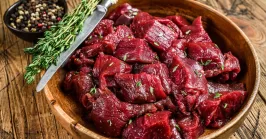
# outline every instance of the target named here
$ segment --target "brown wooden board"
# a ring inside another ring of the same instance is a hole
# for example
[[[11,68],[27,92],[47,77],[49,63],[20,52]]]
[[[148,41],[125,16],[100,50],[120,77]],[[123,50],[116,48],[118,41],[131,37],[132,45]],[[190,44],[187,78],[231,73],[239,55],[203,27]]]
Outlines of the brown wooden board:
[[[6,9],[17,0],[0,0],[0,80],[0,139],[19,138],[28,138],[65,139],[72,138],[60,125],[56,120],[49,107],[46,99],[43,93],[36,94],[35,90],[36,82],[31,85],[27,85],[23,79],[25,68],[30,62],[31,57],[23,53],[23,49],[33,45],[19,39],[10,32],[3,23],[3,15]],[[224,14],[237,24],[246,34],[249,38],[254,46],[258,54],[261,66],[261,83],[258,96],[247,118],[242,126],[229,139],[240,139],[260,138],[262,139],[266,137],[266,106],[265,102],[266,98],[266,0],[199,0],[199,1],[212,7]],[[68,0],[68,4],[70,9],[74,7],[81,0]]]

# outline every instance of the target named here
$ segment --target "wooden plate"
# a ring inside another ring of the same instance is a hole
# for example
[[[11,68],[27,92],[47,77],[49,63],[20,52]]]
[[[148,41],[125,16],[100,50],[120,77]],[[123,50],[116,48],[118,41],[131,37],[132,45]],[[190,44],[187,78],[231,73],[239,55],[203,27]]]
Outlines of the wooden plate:
[[[223,139],[228,137],[238,129],[243,122],[251,107],[257,94],[260,78],[260,72],[258,58],[252,45],[244,33],[231,21],[223,15],[211,8],[196,1],[182,0],[121,0],[109,9],[113,9],[118,5],[127,2],[136,7],[153,15],[159,16],[174,15],[178,14],[187,17],[190,21],[198,16],[202,16],[203,22],[206,29],[215,43],[221,48],[223,52],[232,51],[232,53],[238,57],[241,63],[242,70],[239,76],[239,82],[244,82],[248,91],[249,95],[241,110],[236,114],[234,118],[223,127],[217,130],[212,130],[208,129],[200,138],[218,138]],[[84,116],[83,110],[80,105],[69,96],[65,95],[60,89],[60,84],[64,77],[64,72],[61,68],[53,77],[45,88],[45,94],[50,104],[52,110],[57,119],[67,131],[77,138],[93,138],[102,139],[106,138],[97,132],[90,123],[86,123],[82,116]]]

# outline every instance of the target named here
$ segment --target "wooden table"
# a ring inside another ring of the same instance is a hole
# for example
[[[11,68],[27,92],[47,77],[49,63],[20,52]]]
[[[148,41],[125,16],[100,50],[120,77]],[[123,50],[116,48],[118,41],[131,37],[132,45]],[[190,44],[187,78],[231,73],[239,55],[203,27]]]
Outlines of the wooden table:
[[[6,27],[3,22],[3,15],[6,9],[17,0],[0,0],[0,81],[0,139],[23,138],[29,138],[64,139],[73,138],[60,125],[55,119],[48,105],[45,97],[43,93],[36,94],[35,90],[36,82],[31,85],[27,85],[23,79],[25,68],[31,61],[31,57],[23,53],[23,49],[33,45],[14,36]],[[201,2],[213,7],[227,16],[232,20],[245,32],[252,42],[256,50],[260,60],[262,76],[261,79],[261,85],[259,91],[259,93],[250,113],[244,123],[230,139],[242,138],[240,139],[262,138],[260,139],[266,138],[266,56],[266,0],[198,0]],[[69,8],[74,7],[80,0],[68,0]]]

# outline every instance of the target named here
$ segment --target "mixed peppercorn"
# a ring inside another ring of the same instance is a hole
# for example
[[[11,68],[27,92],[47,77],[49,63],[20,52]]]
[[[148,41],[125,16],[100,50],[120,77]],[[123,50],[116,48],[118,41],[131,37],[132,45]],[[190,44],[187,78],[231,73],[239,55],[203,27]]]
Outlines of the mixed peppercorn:
[[[64,9],[63,7],[58,5],[58,0],[22,0],[22,3],[17,7],[15,12],[11,15],[10,21],[10,25],[14,28],[28,32],[41,32],[46,30],[56,23],[59,22],[64,14]]]

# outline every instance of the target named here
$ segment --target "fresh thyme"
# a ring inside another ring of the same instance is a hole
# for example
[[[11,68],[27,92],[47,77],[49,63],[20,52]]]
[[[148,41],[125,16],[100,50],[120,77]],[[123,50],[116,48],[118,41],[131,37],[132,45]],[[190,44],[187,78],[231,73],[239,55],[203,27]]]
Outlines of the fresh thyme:
[[[26,68],[26,72],[24,77],[26,81],[29,85],[31,83],[35,80],[35,76],[43,70],[47,69],[50,65],[55,64],[56,64],[57,60],[57,59],[61,53],[69,48],[71,44],[75,41],[76,37],[80,32],[82,29],[84,22],[88,16],[92,14],[92,13],[96,7],[96,5],[101,1],[99,0],[82,0],[81,2],[74,11],[70,14],[68,14],[62,18],[62,19],[57,25],[51,26],[50,30],[46,31],[43,38],[39,39],[39,41],[33,47],[27,48],[23,51],[30,54],[33,56],[32,63]]]

